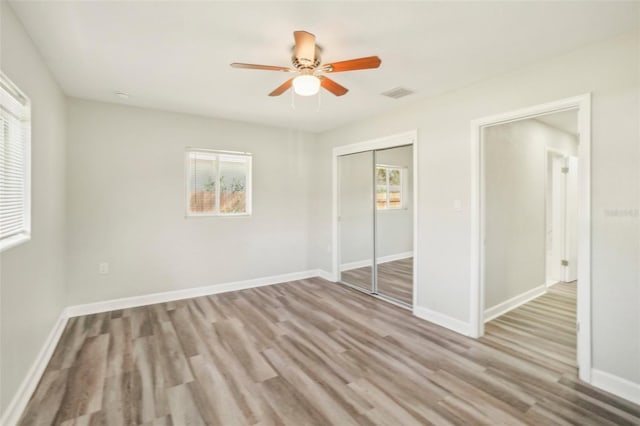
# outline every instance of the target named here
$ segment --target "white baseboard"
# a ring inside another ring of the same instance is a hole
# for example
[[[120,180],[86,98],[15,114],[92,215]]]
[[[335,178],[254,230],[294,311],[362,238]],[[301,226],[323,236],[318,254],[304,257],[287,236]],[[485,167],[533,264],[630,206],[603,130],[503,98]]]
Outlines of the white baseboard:
[[[591,385],[592,385],[608,392],[637,404],[640,404],[640,384],[628,380],[597,369],[591,369]]]
[[[485,309],[484,314],[484,321],[485,323],[494,319],[521,305],[526,303],[546,293],[547,289],[547,285],[546,283],[496,305],[490,308]]]
[[[562,281],[552,280],[548,280],[546,283],[546,285],[548,288],[553,286],[561,282]]]
[[[393,261],[405,259],[413,257],[413,251],[404,252],[395,254],[379,257],[377,259],[378,264],[391,262]],[[363,260],[345,263],[340,265],[340,271],[346,271],[351,270],[363,267],[371,266],[373,263],[372,258]]]
[[[449,316],[429,309],[424,307],[414,306],[413,310],[413,314],[418,317],[425,320],[436,324],[451,330],[455,332],[466,336],[470,336],[470,324]]]
[[[264,286],[309,278],[318,276],[318,269],[259,278],[248,280],[197,287],[179,290],[122,298],[98,302],[67,307],[65,310],[67,317],[73,317],[147,305],[197,297]]]
[[[345,263],[340,265],[340,270],[342,271],[346,271],[360,268],[365,267],[370,267],[372,264],[372,259],[365,259],[367,260],[363,260]]]
[[[32,395],[45,369],[48,364],[67,323],[68,319],[63,310],[46,339],[40,351],[37,355],[20,386],[4,412],[0,420],[0,424],[5,426],[16,425]]]
[[[337,281],[336,277],[330,272],[320,269],[319,269],[315,271],[317,276],[328,281],[335,282]]]

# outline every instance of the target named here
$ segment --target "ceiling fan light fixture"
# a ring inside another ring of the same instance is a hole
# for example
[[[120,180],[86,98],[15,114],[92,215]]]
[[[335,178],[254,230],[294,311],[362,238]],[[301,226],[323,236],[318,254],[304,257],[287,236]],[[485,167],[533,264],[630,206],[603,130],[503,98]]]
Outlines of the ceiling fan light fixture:
[[[301,75],[293,78],[293,85],[295,93],[301,96],[311,96],[317,94],[319,91],[321,84],[320,80],[316,76],[312,75]]]

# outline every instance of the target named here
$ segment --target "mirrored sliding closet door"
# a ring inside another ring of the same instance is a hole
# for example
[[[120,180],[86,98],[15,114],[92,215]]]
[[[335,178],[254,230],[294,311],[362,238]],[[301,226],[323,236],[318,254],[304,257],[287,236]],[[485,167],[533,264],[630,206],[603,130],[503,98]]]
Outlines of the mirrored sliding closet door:
[[[339,268],[341,282],[357,289],[406,307],[411,307],[413,296],[413,146],[408,145],[338,156]]]
[[[369,292],[374,292],[373,284],[374,264],[373,257],[374,253],[374,239],[373,235],[374,223],[373,190],[373,152],[369,151],[338,157],[339,198],[340,262],[341,282]]]

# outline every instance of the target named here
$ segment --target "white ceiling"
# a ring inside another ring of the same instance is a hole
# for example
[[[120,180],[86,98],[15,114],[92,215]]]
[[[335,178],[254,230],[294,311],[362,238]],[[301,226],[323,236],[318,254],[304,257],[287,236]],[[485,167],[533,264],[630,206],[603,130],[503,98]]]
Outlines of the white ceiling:
[[[67,95],[76,97],[283,126],[318,132],[410,102],[464,86],[544,58],[622,33],[638,26],[638,3],[582,2],[257,2],[74,1],[70,2],[11,1],[13,7]],[[292,98],[289,93],[277,98],[267,97],[268,93],[287,78],[286,73],[232,69],[229,64],[236,61],[272,65],[289,65],[292,31],[300,29],[313,32],[324,49],[325,63],[377,54],[383,60],[380,69],[334,74],[334,79],[351,90],[347,95],[337,98],[327,92],[321,94],[319,111],[317,98],[296,98],[296,110],[291,109]],[[399,100],[382,97],[379,93],[400,85],[413,90],[415,94]],[[123,100],[114,95],[115,90],[129,93],[131,98]]]
[[[574,135],[578,135],[578,119],[577,110],[570,110],[566,111],[558,112],[536,117],[535,119],[548,125],[555,128]]]

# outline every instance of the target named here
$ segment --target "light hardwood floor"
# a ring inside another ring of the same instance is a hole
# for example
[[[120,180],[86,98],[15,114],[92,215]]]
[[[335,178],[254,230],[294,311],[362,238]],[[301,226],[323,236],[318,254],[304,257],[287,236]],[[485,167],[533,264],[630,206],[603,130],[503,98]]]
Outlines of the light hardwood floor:
[[[21,425],[81,425],[176,424],[242,425],[247,424],[326,425],[509,424],[639,425],[640,407],[579,382],[576,377],[573,323],[575,314],[575,291],[568,285],[558,285],[548,294],[488,324],[486,336],[475,341],[412,316],[410,312],[348,288],[319,279],[301,281],[71,319],[41,381],[22,418]]]
[[[403,259],[379,264],[377,272],[378,276],[378,293],[392,298],[405,303],[409,305],[413,304],[412,296],[413,290],[413,258]],[[372,280],[371,271],[371,267],[364,267],[341,272],[343,281],[363,288],[370,289]]]

